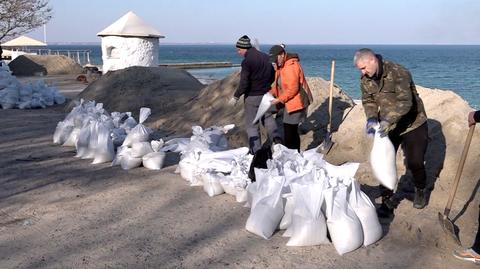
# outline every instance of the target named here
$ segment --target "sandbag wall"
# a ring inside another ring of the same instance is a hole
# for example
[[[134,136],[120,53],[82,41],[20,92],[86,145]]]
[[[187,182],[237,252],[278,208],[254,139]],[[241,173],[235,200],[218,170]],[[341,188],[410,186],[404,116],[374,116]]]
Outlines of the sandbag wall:
[[[64,96],[54,87],[48,87],[43,80],[40,80],[35,83],[23,85],[10,73],[8,66],[3,63],[0,69],[0,106],[4,109],[19,108],[17,109],[44,108],[57,104],[63,104],[66,100]]]

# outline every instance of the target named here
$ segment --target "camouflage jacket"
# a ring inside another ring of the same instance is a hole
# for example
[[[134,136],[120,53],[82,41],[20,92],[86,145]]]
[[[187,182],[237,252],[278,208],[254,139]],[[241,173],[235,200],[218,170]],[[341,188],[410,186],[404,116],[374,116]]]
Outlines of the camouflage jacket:
[[[389,122],[392,126],[393,131],[401,135],[415,129],[425,123],[427,118],[423,103],[417,92],[410,72],[402,66],[395,63],[384,60],[378,55],[379,60],[383,65],[383,72],[378,82],[364,75],[361,79],[362,102],[367,119],[371,118],[375,118]]]

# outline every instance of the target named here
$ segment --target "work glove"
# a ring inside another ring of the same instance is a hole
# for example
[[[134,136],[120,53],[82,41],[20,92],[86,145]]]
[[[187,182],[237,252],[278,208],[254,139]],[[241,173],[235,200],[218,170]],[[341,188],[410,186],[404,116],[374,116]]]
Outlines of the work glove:
[[[235,106],[237,103],[239,98],[235,97],[232,97],[228,102],[229,105],[231,106]]]
[[[366,131],[367,135],[373,135],[375,134],[375,130],[374,127],[378,124],[378,120],[375,118],[370,118],[367,120],[366,127]]]
[[[394,125],[389,123],[390,122],[382,120],[380,123],[378,130],[380,137],[384,137],[387,136],[390,131],[394,129]]]

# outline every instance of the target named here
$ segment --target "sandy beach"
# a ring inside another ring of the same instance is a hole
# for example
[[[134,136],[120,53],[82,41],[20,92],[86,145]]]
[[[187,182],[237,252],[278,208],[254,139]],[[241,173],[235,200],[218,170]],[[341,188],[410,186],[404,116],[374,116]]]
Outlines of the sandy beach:
[[[52,135],[57,123],[65,117],[64,106],[59,105],[39,110],[2,110],[0,122],[0,165],[2,169],[0,180],[0,268],[446,268],[475,268],[475,266],[457,260],[450,254],[454,246],[443,234],[437,219],[437,213],[444,206],[442,198],[422,210],[414,210],[407,198],[400,204],[393,219],[383,220],[384,237],[377,243],[340,256],[331,244],[312,247],[287,247],[281,232],[276,232],[270,240],[265,240],[246,231],[244,227],[250,211],[235,201],[233,196],[222,195],[211,198],[199,187],[191,187],[174,171],[178,160],[176,154],[168,154],[165,168],[160,171],[152,171],[141,167],[126,171],[108,164],[91,165],[91,160],[74,159],[75,149],[52,144]],[[46,77],[47,83],[53,83],[68,97],[72,97],[87,86],[67,76]],[[473,224],[469,224],[460,234],[465,243],[473,241]],[[473,214],[477,207],[471,204],[467,209],[467,215]],[[22,82],[38,78],[21,78]]]

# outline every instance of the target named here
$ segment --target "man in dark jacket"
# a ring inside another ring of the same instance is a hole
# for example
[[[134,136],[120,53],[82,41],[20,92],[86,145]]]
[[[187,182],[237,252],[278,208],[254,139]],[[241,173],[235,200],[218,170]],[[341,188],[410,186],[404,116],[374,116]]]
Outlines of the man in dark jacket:
[[[379,123],[379,131],[381,136],[388,136],[394,146],[395,152],[401,144],[405,157],[407,168],[412,172],[415,191],[413,206],[418,209],[425,207],[427,202],[425,193],[426,181],[424,158],[428,142],[428,133],[427,118],[422,101],[417,92],[410,72],[401,65],[382,59],[381,55],[375,54],[371,49],[360,49],[355,53],[354,64],[362,73],[361,82],[362,102],[367,120],[366,133],[375,133],[373,127]],[[390,198],[393,192],[381,186],[382,194],[382,204],[379,210],[380,217],[390,214],[394,210]]]
[[[274,78],[275,72],[267,54],[263,53],[252,47],[249,37],[244,35],[236,43],[237,52],[245,58],[241,64],[241,72],[239,85],[229,103],[235,105],[243,94],[245,104],[244,108],[245,112],[245,123],[249,144],[250,152],[253,154],[261,148],[261,138],[259,130],[259,123],[252,124],[263,96],[263,95],[269,91]],[[277,143],[281,142],[276,123],[273,114],[273,110],[269,110],[260,120],[267,130],[270,141]]]

